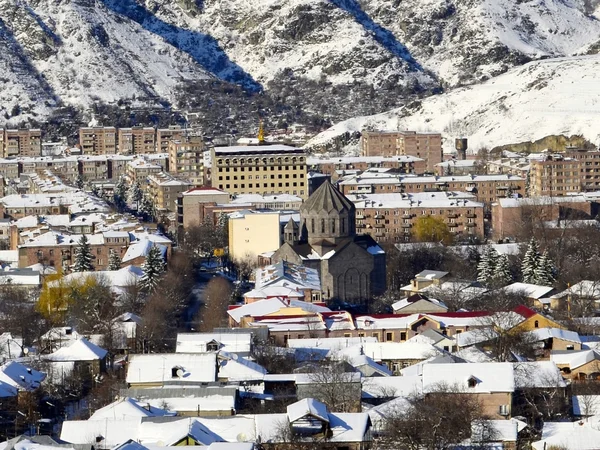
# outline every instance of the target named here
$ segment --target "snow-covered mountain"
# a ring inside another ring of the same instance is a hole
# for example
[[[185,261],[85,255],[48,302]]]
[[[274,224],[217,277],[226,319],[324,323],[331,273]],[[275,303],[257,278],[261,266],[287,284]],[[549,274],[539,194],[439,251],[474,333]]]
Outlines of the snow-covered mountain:
[[[592,55],[544,60],[529,63],[478,85],[454,89],[444,94],[434,96],[382,114],[354,118],[341,122],[310,140],[307,146],[314,147],[330,143],[337,137],[362,131],[363,129],[437,131],[443,132],[445,151],[453,150],[454,138],[466,136],[469,140],[469,148],[474,152],[483,147],[491,148],[505,144],[534,141],[550,135],[582,135],[596,145],[600,145],[600,131],[598,124],[600,117],[600,55]]]
[[[96,102],[110,103],[133,98],[201,108],[207,103],[187,97],[181,86],[212,79],[243,86],[248,93],[262,91],[282,104],[333,120],[381,110],[400,105],[415,94],[428,95],[443,88],[476,83],[533,59],[566,56],[596,51],[600,37],[600,22],[594,17],[595,0],[142,0],[0,0],[0,87],[3,93],[0,105],[0,124],[31,118],[41,120],[57,105],[74,105],[85,109]]]

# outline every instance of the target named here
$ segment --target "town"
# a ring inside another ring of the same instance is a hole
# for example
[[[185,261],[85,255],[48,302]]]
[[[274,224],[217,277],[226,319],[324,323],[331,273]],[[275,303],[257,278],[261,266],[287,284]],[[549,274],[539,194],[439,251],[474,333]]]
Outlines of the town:
[[[531,153],[469,148],[468,137],[453,137],[453,152],[443,152],[442,133],[407,131],[362,131],[359,155],[310,152],[297,143],[273,140],[260,122],[256,136],[224,144],[207,141],[202,134],[181,126],[120,128],[101,126],[80,128],[78,143],[46,142],[41,129],[0,129],[0,437],[7,449],[142,450],[176,446],[213,450],[340,449],[479,449],[592,450],[600,444],[600,150],[567,146]]]

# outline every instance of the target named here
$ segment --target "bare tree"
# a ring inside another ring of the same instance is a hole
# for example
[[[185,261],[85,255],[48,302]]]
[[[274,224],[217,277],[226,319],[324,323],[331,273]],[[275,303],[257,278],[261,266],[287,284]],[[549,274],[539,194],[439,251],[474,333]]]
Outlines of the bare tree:
[[[550,370],[546,370],[535,363],[526,363],[515,363],[514,367],[517,390],[515,397],[513,414],[529,417],[534,421],[539,419],[550,420],[557,420],[567,416],[569,408],[569,402],[567,397],[566,382],[560,373]]]
[[[326,404],[332,411],[341,412],[355,412],[360,410],[361,387],[360,378],[357,383],[356,372],[347,372],[347,365],[343,362],[336,362],[325,360],[311,367],[311,373],[307,374],[310,382],[302,393],[302,397],[312,397]]]
[[[486,316],[481,317],[476,320],[476,328],[472,330],[474,336],[496,361],[501,362],[505,362],[514,359],[516,355],[527,357],[533,357],[535,352],[535,337],[518,326],[522,322],[522,317],[511,311],[506,312],[499,312]]]
[[[227,325],[227,310],[231,302],[233,291],[232,284],[226,278],[220,277],[214,277],[208,283],[204,291],[205,299],[205,304],[199,309],[200,319],[200,331],[211,331],[215,328]]]
[[[315,430],[314,435],[295,428],[286,418],[278,421],[275,425],[273,434],[270,438],[270,441],[275,444],[283,444],[288,448],[292,448],[295,450],[318,450],[325,447],[331,436],[331,431],[325,423],[321,430]]]

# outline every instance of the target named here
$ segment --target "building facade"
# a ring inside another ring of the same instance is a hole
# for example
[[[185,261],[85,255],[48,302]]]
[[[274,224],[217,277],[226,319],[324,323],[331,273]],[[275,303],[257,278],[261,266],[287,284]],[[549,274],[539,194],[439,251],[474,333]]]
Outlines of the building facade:
[[[189,180],[194,186],[202,186],[204,183],[204,160],[203,156],[205,149],[203,141],[201,137],[179,137],[181,138],[171,140],[168,145],[169,165],[169,172],[177,177]]]
[[[156,148],[157,152],[162,153],[167,153],[169,148],[169,143],[174,140],[179,140],[184,137],[185,131],[179,126],[171,126],[167,128],[161,128],[157,129],[156,134]]]
[[[167,173],[161,172],[147,176],[148,182],[147,191],[154,204],[154,208],[160,213],[177,212],[177,201],[180,194],[189,190],[191,186],[189,182],[175,178]]]
[[[249,212],[245,214],[240,214],[229,218],[228,222],[229,232],[229,253],[231,258],[235,261],[248,261],[255,264],[260,253],[276,251],[281,246],[280,235],[280,216],[278,212],[253,213]]]
[[[119,153],[128,155],[133,154],[143,154],[156,153],[155,138],[156,136],[154,127],[135,127],[131,128],[120,128],[118,131],[118,137]]]
[[[212,186],[234,195],[241,194],[288,194],[297,195],[305,199],[308,195],[306,154],[303,149],[282,145],[258,145],[256,146],[219,147],[211,149],[212,166]]]
[[[104,155],[117,153],[117,131],[115,127],[81,127],[79,130],[79,142],[82,153],[88,155]]]
[[[28,157],[37,157],[41,156],[41,129],[4,129],[0,128],[0,153],[4,158],[21,156]]]

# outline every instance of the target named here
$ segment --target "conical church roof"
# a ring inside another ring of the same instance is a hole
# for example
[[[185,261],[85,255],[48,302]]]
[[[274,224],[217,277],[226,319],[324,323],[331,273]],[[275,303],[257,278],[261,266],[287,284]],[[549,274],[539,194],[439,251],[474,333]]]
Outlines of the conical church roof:
[[[339,213],[354,210],[354,204],[349,200],[328,181],[322,184],[306,201],[302,206],[301,210],[306,213],[313,212],[325,211],[328,213],[335,211]]]

